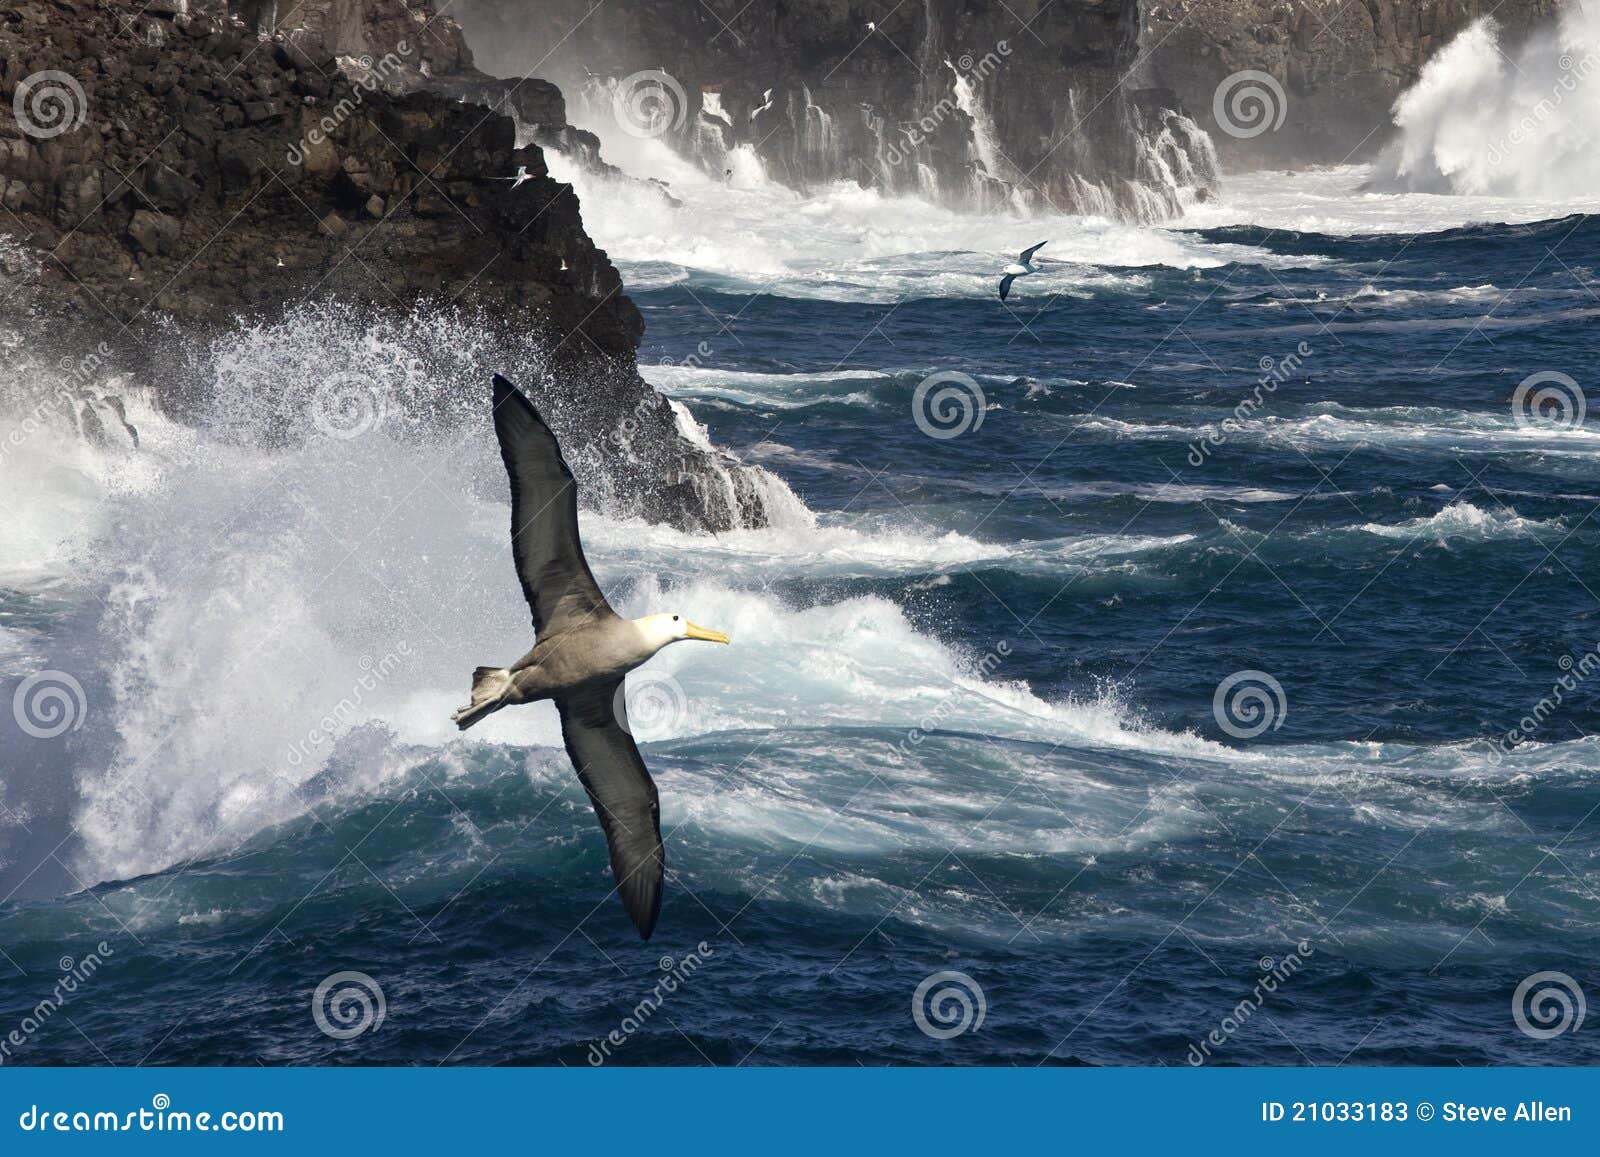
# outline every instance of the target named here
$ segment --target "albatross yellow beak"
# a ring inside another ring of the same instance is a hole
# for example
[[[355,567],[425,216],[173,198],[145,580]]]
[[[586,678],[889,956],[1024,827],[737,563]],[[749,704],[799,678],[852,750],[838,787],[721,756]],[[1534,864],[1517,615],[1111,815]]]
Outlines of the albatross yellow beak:
[[[687,621],[685,629],[687,638],[725,644],[731,644],[730,636],[722,632],[705,629]]]

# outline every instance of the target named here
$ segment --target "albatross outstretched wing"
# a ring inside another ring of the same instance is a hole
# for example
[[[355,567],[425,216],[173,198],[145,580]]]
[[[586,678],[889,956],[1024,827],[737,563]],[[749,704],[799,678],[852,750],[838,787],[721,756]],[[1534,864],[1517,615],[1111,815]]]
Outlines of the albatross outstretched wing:
[[[555,699],[560,716],[566,749],[589,796],[607,838],[613,875],[623,904],[644,940],[651,936],[661,909],[664,873],[664,851],[660,833],[658,793],[627,727],[622,678]]]
[[[999,284],[999,299],[1003,302],[1006,300],[1011,286],[1015,279],[1014,275],[1007,275],[1003,276]]]
[[[495,374],[493,403],[496,432],[510,482],[512,501],[512,537],[514,561],[540,638],[595,617],[614,613],[596,583],[586,561],[579,538],[576,483],[562,457],[556,439],[527,398],[507,379]]]
[[[1033,255],[1048,242],[1041,242],[1023,251],[1020,255],[1020,263],[1024,265],[1030,264]]]

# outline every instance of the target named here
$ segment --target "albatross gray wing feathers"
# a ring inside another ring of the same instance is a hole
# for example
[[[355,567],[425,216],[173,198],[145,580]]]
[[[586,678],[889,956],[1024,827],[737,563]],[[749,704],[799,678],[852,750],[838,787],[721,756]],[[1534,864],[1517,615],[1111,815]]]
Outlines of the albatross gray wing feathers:
[[[620,898],[643,939],[651,937],[661,908],[664,871],[664,851],[660,831],[658,793],[628,729],[621,678],[555,697],[567,751],[603,827],[609,847],[611,866]]]
[[[512,535],[514,562],[540,639],[600,616],[615,615],[596,583],[583,552],[578,530],[576,482],[563,460],[556,439],[527,398],[504,377],[494,375],[494,418],[496,433],[510,481],[512,501]]]
[[[1020,257],[1020,263],[1024,265],[1030,265],[1034,254],[1048,242],[1041,242],[1021,252]]]

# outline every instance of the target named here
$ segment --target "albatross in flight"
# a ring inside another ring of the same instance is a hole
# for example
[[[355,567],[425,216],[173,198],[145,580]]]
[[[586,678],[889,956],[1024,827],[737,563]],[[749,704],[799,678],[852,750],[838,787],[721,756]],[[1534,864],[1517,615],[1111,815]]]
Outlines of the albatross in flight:
[[[512,502],[512,552],[537,637],[534,648],[508,668],[481,667],[474,671],[470,703],[451,717],[463,731],[503,706],[553,699],[560,716],[565,747],[605,832],[618,894],[643,939],[650,938],[661,908],[664,868],[657,790],[629,731],[625,702],[625,674],[671,643],[688,638],[728,644],[728,635],[696,626],[679,614],[657,614],[630,621],[617,615],[599,589],[584,556],[579,537],[576,484],[553,435],[528,399],[511,383],[497,374],[493,381],[494,425],[509,479]]]
[[[999,284],[999,298],[1002,302],[1006,300],[1013,281],[1017,278],[1034,273],[1038,270],[1032,263],[1033,255],[1048,242],[1041,242],[1021,252],[1018,263],[1009,264],[1001,271],[1004,275]]]

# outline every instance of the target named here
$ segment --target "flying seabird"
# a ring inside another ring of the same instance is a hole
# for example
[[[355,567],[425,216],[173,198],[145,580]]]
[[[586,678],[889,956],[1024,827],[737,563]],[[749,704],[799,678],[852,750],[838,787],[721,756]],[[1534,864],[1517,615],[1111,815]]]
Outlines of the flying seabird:
[[[1002,271],[1004,275],[999,284],[999,297],[1002,302],[1006,300],[1012,283],[1016,278],[1034,273],[1038,270],[1031,262],[1034,254],[1048,242],[1041,242],[1021,252],[1019,262],[1005,266]]]
[[[513,189],[519,188],[521,184],[536,178],[527,172],[525,165],[518,167],[517,173],[514,176],[495,178],[514,182]]]
[[[565,747],[605,832],[618,893],[642,938],[649,939],[661,909],[664,868],[657,790],[630,733],[625,704],[625,675],[669,644],[686,638],[728,644],[728,635],[696,626],[680,614],[653,614],[633,621],[618,617],[598,587],[585,558],[579,536],[576,484],[552,433],[528,399],[506,379],[496,374],[493,380],[494,426],[510,481],[513,556],[537,637],[534,648],[508,668],[480,667],[473,673],[471,703],[451,716],[463,731],[503,706],[551,699],[559,712]]]

